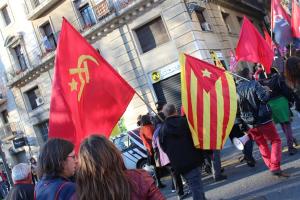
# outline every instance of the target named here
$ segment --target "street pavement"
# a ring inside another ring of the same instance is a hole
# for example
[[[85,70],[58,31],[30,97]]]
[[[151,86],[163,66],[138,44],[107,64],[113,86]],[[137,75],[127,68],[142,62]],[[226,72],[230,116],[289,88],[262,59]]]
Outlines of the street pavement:
[[[286,140],[280,126],[276,127],[282,139],[283,148],[282,159],[282,168],[286,173],[290,174],[290,178],[280,178],[272,176],[264,164],[256,145],[255,144],[253,154],[257,162],[256,166],[253,168],[248,167],[245,163],[240,163],[238,158],[242,156],[241,152],[236,149],[228,141],[222,151],[222,165],[225,169],[224,174],[228,176],[227,180],[219,182],[214,182],[212,176],[204,173],[202,178],[206,197],[209,200],[300,200],[300,144],[298,147],[298,153],[292,156],[287,153]],[[171,193],[171,182],[170,177],[164,177],[163,182],[168,186],[161,190],[168,200],[176,200],[177,198],[176,193]],[[294,135],[300,143],[300,118],[295,114],[293,123],[292,124]],[[191,195],[184,199],[192,200]],[[187,190],[186,185],[184,190]]]

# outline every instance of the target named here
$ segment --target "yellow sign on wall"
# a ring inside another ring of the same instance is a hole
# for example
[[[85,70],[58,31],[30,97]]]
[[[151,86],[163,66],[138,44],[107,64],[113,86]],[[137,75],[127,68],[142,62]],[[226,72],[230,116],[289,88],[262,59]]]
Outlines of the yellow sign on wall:
[[[153,82],[158,82],[160,79],[160,72],[156,71],[154,71],[153,73],[152,71],[151,77]]]

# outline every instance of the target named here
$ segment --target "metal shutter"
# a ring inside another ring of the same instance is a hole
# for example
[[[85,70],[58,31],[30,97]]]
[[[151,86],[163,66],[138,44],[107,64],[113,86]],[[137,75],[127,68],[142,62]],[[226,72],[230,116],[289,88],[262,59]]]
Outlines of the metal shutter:
[[[154,90],[156,94],[158,102],[159,101],[163,101],[169,103],[174,104],[178,110],[179,111],[180,111],[181,105],[181,90],[180,73],[177,74],[161,81],[154,84],[153,83]]]

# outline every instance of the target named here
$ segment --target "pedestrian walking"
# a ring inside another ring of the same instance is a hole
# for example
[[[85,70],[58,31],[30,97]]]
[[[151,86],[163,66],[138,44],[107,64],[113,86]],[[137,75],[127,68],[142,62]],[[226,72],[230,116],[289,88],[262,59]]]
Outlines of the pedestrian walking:
[[[75,191],[76,187],[75,183],[71,182],[69,178],[74,176],[76,170],[77,164],[77,159],[74,150],[74,146],[71,142],[61,139],[49,139],[43,147],[39,156],[38,163],[38,174],[40,177],[40,179],[36,185],[35,190],[36,200],[52,200],[56,199],[71,200],[75,198]]]
[[[249,129],[249,127],[243,121],[240,116],[240,113],[239,108],[238,108],[236,117],[234,125],[229,135],[229,137],[232,143],[233,143],[233,138],[239,138],[244,136],[245,134]],[[253,139],[250,137],[248,141],[244,144],[244,149],[242,150],[243,154],[244,155],[240,158],[240,162],[246,161],[247,165],[250,167],[255,167],[256,162],[253,156]]]
[[[161,188],[165,187],[164,183],[163,185],[160,179],[160,175],[158,169],[155,164],[153,147],[152,146],[152,140],[154,131],[154,127],[152,124],[151,119],[149,115],[142,115],[140,123],[141,123],[140,132],[140,136],[143,142],[143,143],[147,150],[147,155],[148,165],[150,165],[154,166],[154,179],[155,177],[157,187]]]
[[[288,175],[282,172],[280,165],[282,152],[281,151],[281,140],[274,125],[272,121],[272,115],[270,107],[267,105],[270,95],[270,89],[266,86],[264,87],[256,81],[251,79],[252,74],[248,68],[244,68],[238,71],[238,74],[249,81],[242,79],[237,82],[237,91],[239,99],[239,106],[241,119],[249,126],[248,132],[257,144],[263,159],[266,165],[269,169],[273,175],[287,177]],[[269,141],[271,144],[271,151],[268,145]]]
[[[76,178],[78,186],[78,190],[77,192],[79,200],[147,200],[163,200],[165,199],[159,190],[155,185],[153,178],[144,170],[127,170],[125,166],[120,152],[114,145],[114,144],[103,136],[93,135],[82,141],[79,152],[79,166],[77,176]]]
[[[7,195],[6,200],[34,200],[34,185],[32,182],[31,166],[26,163],[20,163],[13,167],[12,172],[12,178],[14,185]]]
[[[203,162],[203,157],[201,149],[195,149],[192,139],[191,133],[186,118],[178,115],[176,108],[173,104],[166,104],[163,108],[163,112],[166,118],[163,124],[159,133],[159,141],[161,146],[163,150],[168,156],[170,160],[172,167],[185,178],[190,189],[194,200],[204,200],[205,198],[201,177],[201,166]]]
[[[275,68],[271,68],[271,74],[269,74],[268,78],[259,80],[261,84],[267,86],[271,89],[270,94],[270,99],[267,104],[271,107],[272,113],[272,118],[274,123],[277,124],[279,123],[286,137],[289,155],[293,155],[297,153],[297,149],[292,145],[295,143],[297,144],[296,138],[294,137],[291,125],[292,117],[292,113],[289,105],[292,105],[294,102],[294,95],[292,91],[286,84],[282,76],[278,72]]]
[[[170,164],[170,161],[167,155],[162,149],[159,142],[159,132],[161,127],[163,123],[162,121],[157,121],[156,128],[153,135],[152,145],[154,150],[154,154],[155,162],[157,167],[166,167],[172,177],[172,191],[177,191],[179,198],[184,198],[189,193],[184,193],[182,179],[180,174],[174,170]],[[165,118],[164,114],[161,112],[158,113],[158,114],[161,119],[164,120]]]
[[[0,169],[0,194],[3,199],[5,198],[8,193],[9,189],[8,186],[9,186],[6,174],[4,173],[2,169]]]
[[[294,56],[287,58],[285,69],[285,75],[287,85],[293,89],[299,99],[300,99],[300,57]]]

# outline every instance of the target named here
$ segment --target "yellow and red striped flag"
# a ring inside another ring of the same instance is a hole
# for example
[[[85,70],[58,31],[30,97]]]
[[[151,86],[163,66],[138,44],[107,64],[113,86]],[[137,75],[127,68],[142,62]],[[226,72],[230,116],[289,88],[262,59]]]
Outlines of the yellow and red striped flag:
[[[214,66],[208,63],[185,54],[180,54],[181,76],[181,81],[182,103],[184,111],[188,120],[189,126],[191,130],[193,140],[196,147],[202,149],[222,149],[227,138],[233,126],[236,115],[237,107],[237,99],[235,83],[233,77],[223,69]]]

